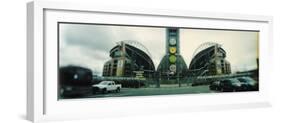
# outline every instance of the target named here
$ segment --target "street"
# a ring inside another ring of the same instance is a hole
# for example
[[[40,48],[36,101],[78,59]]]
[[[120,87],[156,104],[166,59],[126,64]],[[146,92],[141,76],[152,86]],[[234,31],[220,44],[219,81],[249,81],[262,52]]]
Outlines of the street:
[[[94,94],[92,95],[86,96],[83,98],[94,98],[111,97],[117,97],[134,96],[140,96],[157,95],[164,95],[181,94],[187,94],[204,93],[212,93],[216,91],[209,90],[209,86],[205,85],[203,86],[192,86],[174,87],[170,87],[152,88],[122,88],[120,92],[119,93],[113,92],[109,92],[105,94],[99,93]]]

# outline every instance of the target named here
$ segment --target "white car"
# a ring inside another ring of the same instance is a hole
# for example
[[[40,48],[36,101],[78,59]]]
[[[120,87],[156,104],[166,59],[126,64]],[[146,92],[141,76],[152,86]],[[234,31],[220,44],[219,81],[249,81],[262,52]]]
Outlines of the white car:
[[[93,89],[93,93],[100,92],[105,93],[110,92],[114,92],[112,91],[116,92],[120,92],[121,88],[122,88],[121,84],[115,84],[115,82],[113,81],[103,81],[98,84],[92,85]]]

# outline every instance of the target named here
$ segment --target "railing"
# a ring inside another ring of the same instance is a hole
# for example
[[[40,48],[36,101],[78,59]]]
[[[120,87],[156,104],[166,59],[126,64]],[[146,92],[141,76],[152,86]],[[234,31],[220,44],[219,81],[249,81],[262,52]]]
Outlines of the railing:
[[[218,79],[229,78],[238,77],[245,76],[249,76],[253,74],[250,73],[241,73],[237,74],[232,74],[218,75],[203,76],[201,76],[195,77],[198,79]]]
[[[134,80],[132,81],[143,81],[146,79],[144,78],[130,77],[95,77],[93,78],[94,80],[107,81],[108,80],[109,82],[109,80],[114,81],[127,80],[125,81],[129,80],[128,81]]]

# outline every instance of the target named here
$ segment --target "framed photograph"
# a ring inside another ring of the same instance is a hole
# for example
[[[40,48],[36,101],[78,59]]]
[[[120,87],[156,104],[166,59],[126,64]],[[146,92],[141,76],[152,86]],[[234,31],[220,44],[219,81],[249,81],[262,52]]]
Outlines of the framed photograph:
[[[27,4],[27,58],[27,79],[27,115],[29,120],[33,121],[86,118],[93,117],[113,117],[127,115],[144,115],[156,113],[183,112],[201,110],[207,110],[260,107],[270,106],[268,99],[269,86],[272,81],[270,76],[272,37],[272,17],[268,16],[184,11],[166,10],[157,10],[95,6],[88,3],[67,3],[34,1]]]

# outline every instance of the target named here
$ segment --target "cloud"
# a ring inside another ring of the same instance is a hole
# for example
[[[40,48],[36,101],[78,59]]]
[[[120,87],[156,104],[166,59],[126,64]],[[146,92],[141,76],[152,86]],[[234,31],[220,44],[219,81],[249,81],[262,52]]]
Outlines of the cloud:
[[[185,29],[181,30],[181,50],[184,52],[181,52],[184,57],[188,65],[192,59],[192,55],[196,48],[202,44],[208,42],[213,42],[221,44],[223,49],[226,51],[226,58],[231,64],[233,72],[241,70],[252,69],[258,68],[257,67],[256,60],[258,57],[258,50],[257,52],[258,44],[258,32],[245,31],[241,31],[219,30],[213,30],[193,29]]]
[[[115,45],[113,40],[114,40],[112,35],[114,35],[114,33],[110,27],[104,27],[91,25],[71,24],[61,24],[62,32],[63,41],[67,46],[72,45],[77,46],[81,46],[81,47],[90,49],[96,51],[102,51],[106,52],[114,45]]]
[[[152,60],[156,62],[155,66],[157,67],[159,63],[159,59],[161,59],[164,54],[165,42],[165,30],[162,28],[135,27],[121,26],[109,26],[99,25],[77,24],[60,24],[60,66],[73,65],[77,65],[89,68],[98,73],[101,74],[103,65],[106,61],[110,59],[109,54],[110,49],[114,47],[119,41],[128,40],[138,41],[139,42],[146,47],[151,54]]]
[[[146,47],[151,54],[151,56],[156,68],[165,54],[166,28],[144,27],[121,26],[78,24],[60,24],[60,66],[73,65],[77,65],[90,68],[101,76],[103,64],[110,59],[109,54],[110,49],[114,47],[117,42],[124,40],[133,40],[139,42]],[[236,31],[213,30],[193,29],[180,29],[180,46],[181,54],[188,66],[192,58],[192,55],[198,46],[206,42],[215,42],[221,44],[227,53],[227,59],[231,64],[234,71],[238,71],[243,69],[253,69],[257,67],[256,63],[256,59],[258,56],[257,52],[258,38],[258,32]]]

